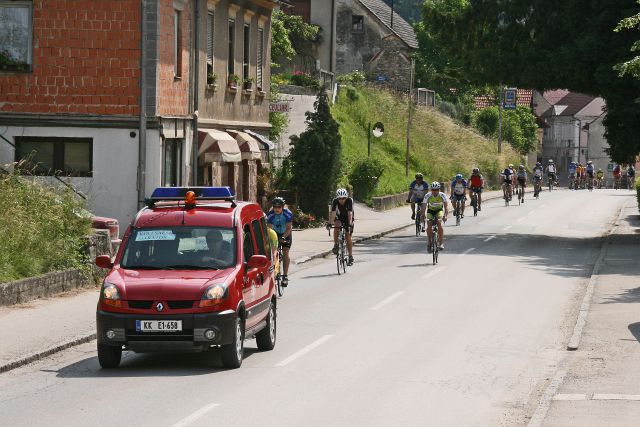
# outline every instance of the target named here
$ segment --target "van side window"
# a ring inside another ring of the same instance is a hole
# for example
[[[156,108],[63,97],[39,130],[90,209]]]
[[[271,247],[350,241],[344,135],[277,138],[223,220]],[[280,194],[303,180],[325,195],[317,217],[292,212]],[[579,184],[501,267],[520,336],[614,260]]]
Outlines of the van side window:
[[[252,223],[252,226],[258,250],[258,254],[263,255],[267,255],[267,251],[265,243],[265,239],[258,220],[254,220]]]
[[[250,228],[248,224],[244,226],[243,235],[243,244],[244,258],[244,262],[248,262],[249,258],[254,255],[254,251],[253,240]]]
[[[260,219],[260,223],[262,227],[263,238],[265,243],[266,253],[267,251],[267,257],[271,260],[272,257],[271,244],[268,233],[268,229],[265,217],[264,216]]]

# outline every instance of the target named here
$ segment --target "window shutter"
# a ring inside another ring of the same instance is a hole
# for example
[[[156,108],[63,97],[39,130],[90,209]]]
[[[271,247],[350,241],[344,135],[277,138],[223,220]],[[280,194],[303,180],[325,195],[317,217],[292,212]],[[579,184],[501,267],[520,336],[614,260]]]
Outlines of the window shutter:
[[[213,64],[214,56],[214,16],[213,12],[209,12],[207,18],[207,63],[211,65]]]
[[[257,61],[257,86],[263,89],[263,73],[264,51],[264,31],[261,27],[258,31],[258,38]]]

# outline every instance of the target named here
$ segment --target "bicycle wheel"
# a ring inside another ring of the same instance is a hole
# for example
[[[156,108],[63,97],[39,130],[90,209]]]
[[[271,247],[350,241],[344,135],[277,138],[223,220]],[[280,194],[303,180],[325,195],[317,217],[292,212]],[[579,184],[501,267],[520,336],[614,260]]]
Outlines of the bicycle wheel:
[[[284,288],[282,285],[282,277],[280,273],[280,267],[282,258],[280,253],[279,250],[276,254],[276,259],[274,272],[275,274],[276,288],[278,296],[282,297],[284,292]]]
[[[416,237],[419,237],[421,232],[421,220],[419,212],[417,215],[416,213],[415,226],[415,231]]]
[[[477,216],[478,210],[478,201],[477,194],[473,193],[475,194],[472,197],[472,203],[474,214],[474,216]]]
[[[341,262],[342,272],[346,274],[347,264],[347,259],[346,244],[344,240],[342,240],[341,245],[341,254],[342,252]]]
[[[435,227],[435,231],[433,235],[432,244],[432,251],[433,265],[437,264],[438,260],[438,253],[439,249],[438,248],[439,244],[438,240],[437,227]]]

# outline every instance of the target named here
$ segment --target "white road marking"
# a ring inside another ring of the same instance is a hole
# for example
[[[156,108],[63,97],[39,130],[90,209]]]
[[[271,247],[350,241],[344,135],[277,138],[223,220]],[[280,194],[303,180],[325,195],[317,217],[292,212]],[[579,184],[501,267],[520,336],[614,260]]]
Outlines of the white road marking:
[[[527,216],[531,216],[535,214],[536,211],[534,210],[532,211],[530,211],[527,215]]]
[[[496,238],[496,237],[497,236],[494,235],[490,236],[484,240],[484,242],[488,242]]]
[[[587,395],[585,394],[558,394],[553,397],[554,402],[555,401],[578,401],[587,400]]]
[[[176,423],[171,426],[174,427],[183,427],[188,425],[192,423],[203,416],[208,412],[216,407],[221,405],[217,403],[212,403],[198,410],[187,417]]]
[[[640,395],[617,394],[594,394],[592,399],[595,400],[617,400],[636,401],[640,401]]]
[[[522,217],[518,219],[517,222],[521,222],[525,220],[526,219],[528,218],[526,217]]]
[[[429,278],[438,273],[446,268],[445,266],[440,266],[421,277],[424,279],[425,279]]]
[[[464,256],[475,250],[477,248],[470,248],[468,249],[462,253],[457,256],[459,257]]]
[[[528,427],[536,427],[541,426],[546,416],[551,405],[552,400],[563,381],[567,372],[565,367],[558,369],[558,370],[550,382],[545,391],[538,404],[535,412],[529,422]]]
[[[275,365],[277,367],[283,367],[287,365],[311,351],[324,343],[334,336],[332,335],[326,335],[305,347],[300,350],[282,361]]]
[[[400,291],[393,294],[384,300],[370,308],[372,310],[377,310],[381,308],[392,301],[400,296],[405,292],[401,291]]]
[[[543,207],[543,209],[547,207],[546,203],[545,205],[544,203],[541,207],[542,209]]]
[[[507,225],[509,226],[504,227],[503,230],[506,231],[512,228],[514,226],[510,225]]]

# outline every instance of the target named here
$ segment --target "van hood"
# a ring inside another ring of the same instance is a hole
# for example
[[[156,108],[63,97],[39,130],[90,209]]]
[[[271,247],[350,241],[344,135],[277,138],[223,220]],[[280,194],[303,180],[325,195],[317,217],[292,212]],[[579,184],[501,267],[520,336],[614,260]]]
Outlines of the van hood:
[[[199,300],[207,287],[215,283],[221,283],[233,272],[233,268],[221,270],[132,270],[121,268],[115,268],[104,281],[115,285],[119,288],[122,300],[147,300],[156,301],[179,300]]]

